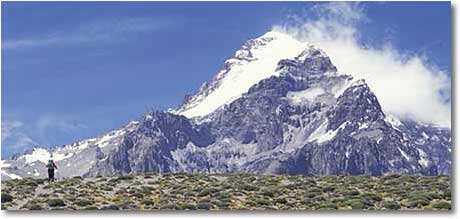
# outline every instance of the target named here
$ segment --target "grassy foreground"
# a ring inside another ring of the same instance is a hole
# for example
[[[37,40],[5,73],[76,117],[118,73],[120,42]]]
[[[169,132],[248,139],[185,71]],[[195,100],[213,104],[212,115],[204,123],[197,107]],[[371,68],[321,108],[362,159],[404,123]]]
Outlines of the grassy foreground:
[[[160,176],[156,174],[144,174],[114,177],[83,178],[77,177],[49,184],[43,179],[33,179],[11,180],[2,182],[1,189],[2,210],[56,210],[60,209],[71,210],[155,210],[159,209],[178,210],[228,210],[232,209],[251,210],[347,210],[353,209],[386,210],[451,210],[451,192],[450,177],[445,176],[429,177],[400,175],[393,175],[380,177],[358,176],[297,176],[275,175],[225,174],[206,175],[202,174],[171,174]]]

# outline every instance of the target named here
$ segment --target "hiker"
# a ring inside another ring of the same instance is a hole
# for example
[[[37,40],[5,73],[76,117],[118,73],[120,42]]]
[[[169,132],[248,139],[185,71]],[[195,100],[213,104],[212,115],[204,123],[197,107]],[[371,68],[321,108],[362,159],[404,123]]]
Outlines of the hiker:
[[[48,180],[49,182],[53,182],[55,181],[54,174],[54,170],[58,168],[57,167],[55,163],[54,164],[53,160],[49,160],[47,165],[46,166],[48,170],[48,178],[49,176]]]

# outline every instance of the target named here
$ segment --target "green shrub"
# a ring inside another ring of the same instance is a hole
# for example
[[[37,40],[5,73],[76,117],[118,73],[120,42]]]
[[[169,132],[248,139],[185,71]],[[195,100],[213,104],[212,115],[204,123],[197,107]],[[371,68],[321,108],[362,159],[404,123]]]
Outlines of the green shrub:
[[[327,187],[323,187],[322,190],[324,192],[333,192],[335,189],[335,187],[331,186],[325,186]]]
[[[431,204],[431,207],[435,209],[445,209],[450,210],[451,208],[451,203],[446,201],[440,200],[442,201],[436,201]]]
[[[360,199],[352,199],[345,202],[345,203],[353,209],[364,209],[366,208],[366,204],[364,200]]]
[[[347,190],[349,191],[345,191],[344,194],[344,195],[351,196],[355,196],[360,195],[360,192],[356,190]]]
[[[337,209],[337,205],[333,203],[325,203],[321,204],[318,208],[324,210],[330,210]]]
[[[197,208],[199,209],[206,210],[210,210],[213,206],[213,204],[209,202],[200,202],[197,204]]]
[[[412,208],[424,206],[431,204],[429,203],[431,202],[425,199],[420,198],[418,199],[410,199],[407,205],[407,206]]]
[[[84,199],[80,199],[82,200],[77,200],[79,201],[75,202],[76,205],[81,206],[85,206],[92,205],[93,203],[92,201]]]
[[[120,210],[120,208],[116,205],[112,205],[114,204],[110,205],[107,205],[102,207],[101,210]]]
[[[278,198],[274,201],[277,203],[280,204],[286,204],[288,202],[286,198],[282,197],[283,198]]]
[[[13,196],[11,195],[6,193],[2,193],[1,196],[1,202],[4,203],[11,202],[13,200]]]
[[[211,187],[212,188],[207,188],[201,191],[198,195],[198,196],[202,196],[200,197],[204,196],[211,195],[220,191],[220,189]]]
[[[30,205],[26,208],[29,210],[43,210],[43,209],[40,205],[36,204],[31,204],[33,205]]]
[[[382,197],[378,194],[369,192],[365,193],[364,193],[360,196],[363,198],[376,201],[382,201]]]
[[[61,199],[55,198],[57,199],[51,199],[47,201],[49,202],[47,202],[50,207],[57,207],[61,206],[59,207],[65,206],[65,204],[63,200]]]
[[[397,210],[401,208],[400,204],[398,202],[394,201],[386,201],[383,203],[383,207],[387,209],[393,210]]]
[[[274,191],[269,189],[266,189],[260,192],[260,194],[264,196],[273,197],[275,196],[275,192]]]
[[[85,210],[98,210],[100,209],[95,206],[88,206],[82,209]]]
[[[184,209],[187,210],[196,210],[197,208],[198,207],[194,204],[190,203],[184,203],[180,206]]]
[[[143,199],[141,203],[144,205],[154,205],[154,202],[152,200],[148,199],[144,199],[144,201]]]

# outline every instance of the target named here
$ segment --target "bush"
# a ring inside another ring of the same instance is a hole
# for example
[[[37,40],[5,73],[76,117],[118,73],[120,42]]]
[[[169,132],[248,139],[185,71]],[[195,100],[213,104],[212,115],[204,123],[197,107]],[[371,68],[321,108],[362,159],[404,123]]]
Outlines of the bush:
[[[360,196],[363,198],[376,201],[382,201],[382,197],[380,195],[373,193],[371,193],[367,192],[369,193],[364,193]]]
[[[451,203],[446,201],[436,201],[431,204],[431,206],[432,208],[437,209],[443,209],[450,210],[451,208]]]
[[[197,206],[195,204],[185,203],[181,205],[182,208],[186,210],[196,210],[197,208]]]
[[[209,210],[213,207],[213,206],[214,205],[209,202],[201,202],[197,204],[197,207],[198,209]]]
[[[279,198],[275,200],[276,203],[281,204],[286,204],[288,202],[286,198],[282,197],[283,198]]]
[[[429,205],[430,202],[428,200],[419,198],[420,199],[413,199],[409,200],[409,203],[408,201],[407,206],[413,208],[423,206]]]
[[[365,209],[366,205],[366,204],[363,200],[359,199],[353,199],[348,201],[345,203],[353,209]]]
[[[265,189],[267,190],[263,190],[260,194],[264,196],[273,197],[275,196],[275,192],[272,190]]]
[[[144,205],[154,205],[154,202],[152,200],[148,199],[144,199],[141,203]]]
[[[13,200],[13,196],[10,196],[12,195],[6,193],[2,193],[1,196],[1,201],[2,203],[11,202]]]
[[[247,191],[255,191],[259,189],[255,186],[247,184],[243,184],[239,186],[238,189],[238,190]]]
[[[394,201],[386,201],[383,203],[383,207],[387,209],[393,210],[397,210],[401,208],[400,204],[398,202]]]
[[[331,186],[327,186],[321,189],[323,190],[321,191],[326,192],[333,192],[335,189],[335,187]]]
[[[49,199],[51,200],[47,200],[49,201],[47,202],[50,207],[66,206],[65,205],[65,204],[63,200],[61,199]]]
[[[120,208],[116,205],[112,205],[114,204],[110,205],[107,205],[102,207],[101,210],[119,210]]]
[[[355,196],[360,195],[360,192],[356,190],[349,190],[344,193],[344,194],[348,196]]]
[[[33,205],[28,206],[28,210],[43,210],[43,209],[40,205],[36,204],[31,204]]]
[[[82,210],[98,210],[100,209],[94,206],[89,206],[87,207],[86,207]]]
[[[79,206],[85,206],[92,205],[93,203],[92,201],[84,199],[80,200],[78,200],[75,204]]]
[[[207,188],[203,190],[197,195],[200,196],[204,196],[211,195],[220,191],[218,188]]]
[[[326,210],[332,210],[337,209],[337,205],[333,203],[324,203],[320,205],[319,208],[319,209]]]

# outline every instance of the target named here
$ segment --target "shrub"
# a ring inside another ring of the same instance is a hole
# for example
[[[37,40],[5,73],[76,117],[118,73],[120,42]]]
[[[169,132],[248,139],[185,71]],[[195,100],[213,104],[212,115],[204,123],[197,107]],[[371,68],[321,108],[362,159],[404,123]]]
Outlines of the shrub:
[[[197,208],[198,207],[194,204],[188,203],[184,203],[180,206],[184,209],[187,210],[196,210]]]
[[[10,196],[12,195],[6,193],[2,193],[1,196],[1,201],[2,203],[11,202],[13,200],[13,196]]]
[[[80,200],[78,200],[75,204],[79,206],[85,206],[92,205],[93,203],[92,201],[84,199]]]
[[[366,205],[366,203],[361,199],[354,199],[350,200],[346,202],[348,206],[349,206],[353,209],[365,209]]]
[[[65,204],[63,200],[61,199],[49,199],[51,200],[47,200],[49,201],[47,202],[50,207],[66,206],[65,205]]]
[[[327,187],[323,187],[322,190],[324,192],[331,192],[335,190],[335,187],[331,186],[325,186]]]
[[[288,202],[286,198],[282,197],[283,198],[279,198],[275,200],[276,203],[281,204],[286,204]]]
[[[211,195],[220,191],[218,188],[207,188],[203,190],[197,195],[200,196],[204,196]]]
[[[201,202],[197,204],[197,207],[198,209],[209,210],[213,207],[213,204],[209,202]]]
[[[261,192],[260,194],[264,196],[273,197],[275,196],[275,192],[273,190],[269,190],[268,189],[261,191]]]
[[[98,210],[100,209],[95,206],[89,206],[84,208],[82,209],[84,210]]]
[[[431,204],[432,209],[433,208],[438,209],[446,209],[450,210],[451,208],[451,203],[446,201],[436,201]]]
[[[43,210],[43,209],[40,205],[36,204],[31,204],[33,205],[30,205],[26,208],[29,210]]]
[[[101,210],[119,210],[120,208],[116,205],[112,205],[114,204],[110,205],[107,205],[102,207]]]
[[[407,206],[413,208],[423,206],[429,205],[430,202],[428,200],[424,199],[420,199],[422,198],[418,199],[413,199],[409,200],[409,203],[408,201]]]
[[[364,193],[360,196],[363,198],[376,201],[382,201],[382,197],[379,195],[375,193],[371,193],[367,192],[368,193]]]
[[[333,203],[325,203],[321,204],[318,208],[324,210],[330,210],[337,209],[337,205]]]
[[[262,198],[258,198],[254,200],[257,205],[267,206],[268,205],[272,205],[272,202],[268,199]]]
[[[144,199],[144,201],[143,199],[141,203],[144,205],[154,205],[154,202],[152,200],[148,199]]]
[[[349,191],[345,191],[344,194],[348,196],[355,196],[360,195],[360,192],[356,190],[347,190]]]
[[[239,186],[238,189],[238,190],[249,191],[255,191],[259,189],[255,186],[247,184],[243,184]]]
[[[393,210],[397,210],[401,208],[400,204],[398,202],[394,201],[386,201],[383,203],[383,207],[387,209]]]

